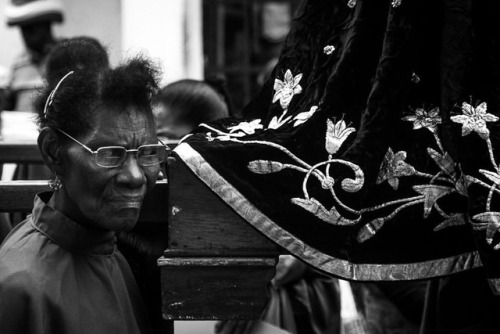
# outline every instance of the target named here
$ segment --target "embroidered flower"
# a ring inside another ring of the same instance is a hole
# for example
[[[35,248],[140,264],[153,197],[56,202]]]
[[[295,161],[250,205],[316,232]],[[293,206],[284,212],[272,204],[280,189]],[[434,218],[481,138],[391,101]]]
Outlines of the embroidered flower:
[[[395,155],[390,147],[385,156],[380,168],[379,175],[378,173],[376,184],[380,184],[384,181],[387,180],[390,186],[395,190],[397,190],[399,183],[399,177],[405,176],[409,176],[415,174],[415,169],[410,165],[404,161],[406,158],[406,151],[399,151]]]
[[[422,108],[417,108],[414,115],[403,117],[403,120],[413,122],[413,129],[416,130],[422,128],[427,128],[429,131],[434,132],[437,130],[437,125],[442,123],[442,119],[439,115],[439,108],[436,107],[428,111]]]
[[[335,51],[335,47],[332,45],[328,45],[324,47],[323,51],[326,55],[330,55]]]
[[[256,129],[263,129],[263,126],[260,119],[256,119],[249,122],[241,122],[237,125],[235,126],[228,127],[228,130],[230,130],[230,133],[236,135],[247,135],[254,134]],[[242,132],[237,132],[237,131],[241,131]]]
[[[295,127],[304,123],[315,113],[318,108],[318,106],[312,106],[309,111],[300,113],[294,117],[295,123],[294,122],[294,127]]]
[[[451,119],[453,122],[462,124],[462,136],[465,136],[469,134],[473,131],[477,133],[483,140],[487,140],[490,133],[486,125],[486,122],[496,122],[499,118],[496,116],[486,112],[487,108],[486,102],[481,103],[475,108],[469,104],[464,102],[462,105],[462,110],[463,114],[461,115],[452,116]]]
[[[273,97],[272,104],[279,100],[280,104],[283,109],[287,109],[294,95],[302,93],[302,88],[299,83],[303,75],[302,72],[294,77],[290,69],[288,69],[285,74],[283,81],[275,78],[274,87],[275,93]]]
[[[416,84],[420,83],[421,79],[415,72],[412,73],[411,82],[415,84]]]
[[[400,6],[402,1],[403,0],[393,0],[391,4],[392,4],[392,7],[396,8]]]
[[[350,8],[354,8],[356,5],[356,0],[349,0],[347,4],[348,7]]]
[[[330,119],[327,119],[326,147],[327,152],[332,155],[336,153],[340,148],[343,143],[351,133],[356,130],[352,127],[347,127],[344,120],[339,121],[334,124]]]

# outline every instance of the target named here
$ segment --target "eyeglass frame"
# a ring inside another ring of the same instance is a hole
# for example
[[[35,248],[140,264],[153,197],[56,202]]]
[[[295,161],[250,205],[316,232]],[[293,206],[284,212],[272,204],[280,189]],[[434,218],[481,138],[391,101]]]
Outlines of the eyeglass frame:
[[[141,147],[154,146],[158,146],[162,145],[165,149],[165,152],[171,149],[164,143],[158,139],[158,144],[150,144],[142,145],[135,149],[127,149],[122,146],[107,146],[99,147],[95,152],[90,148],[73,137],[64,131],[55,127],[54,129],[63,134],[81,146],[94,156],[96,165],[103,168],[116,168],[122,166],[126,159],[125,159],[119,164],[115,166],[106,166],[100,165],[97,161],[97,155],[99,150],[106,148],[119,148],[125,150],[125,157],[129,153],[137,153]],[[151,165],[144,165],[140,163],[139,159],[137,159],[138,165],[145,167],[149,167],[159,165],[163,162],[161,161]]]

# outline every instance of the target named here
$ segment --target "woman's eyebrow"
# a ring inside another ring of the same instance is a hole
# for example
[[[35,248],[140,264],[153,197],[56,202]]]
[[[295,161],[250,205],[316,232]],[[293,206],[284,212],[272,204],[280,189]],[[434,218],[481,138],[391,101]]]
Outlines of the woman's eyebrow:
[[[88,146],[92,145],[93,146],[126,146],[126,143],[122,141],[114,139],[108,138],[93,138],[95,139],[91,139],[86,145]]]

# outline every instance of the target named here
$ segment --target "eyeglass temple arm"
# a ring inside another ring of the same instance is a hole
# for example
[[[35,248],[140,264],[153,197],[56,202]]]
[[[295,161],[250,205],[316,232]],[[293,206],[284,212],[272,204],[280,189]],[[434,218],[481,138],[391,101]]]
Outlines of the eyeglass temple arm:
[[[170,150],[170,147],[166,144],[159,138],[157,138],[159,143],[160,143],[165,147],[167,151]]]
[[[60,129],[55,129],[58,131],[62,133],[80,145],[84,148],[89,152],[93,154],[97,153],[96,152],[91,150],[91,149],[73,137],[64,131]]]

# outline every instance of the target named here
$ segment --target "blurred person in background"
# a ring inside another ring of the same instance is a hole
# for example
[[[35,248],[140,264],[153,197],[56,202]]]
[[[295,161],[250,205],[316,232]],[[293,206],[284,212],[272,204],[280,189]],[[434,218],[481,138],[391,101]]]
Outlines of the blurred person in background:
[[[63,22],[63,10],[61,0],[11,0],[5,10],[7,25],[11,27],[18,27],[20,31],[25,47],[25,49],[12,66],[10,82],[7,88],[7,95],[3,107],[4,110],[20,111],[33,111],[33,96],[36,91],[43,86],[43,76],[46,57],[56,42],[52,29],[52,24]]]
[[[201,81],[189,79],[183,79],[167,85],[153,98],[154,111],[157,119],[157,129],[158,135],[170,139],[179,139],[190,132],[200,124],[211,121],[227,117],[232,114],[231,102],[225,88],[222,80],[211,80]]]
[[[57,42],[52,30],[53,23],[63,23],[64,16],[62,2],[58,0],[11,0],[5,9],[6,22],[8,26],[19,28],[25,48],[15,61],[11,67],[8,82],[0,97],[3,101],[0,101],[1,110],[12,111],[34,112],[34,98],[38,90],[42,88],[44,83],[44,77],[47,55]],[[46,179],[50,177],[48,169],[42,165],[23,164],[16,167],[13,179]],[[19,214],[10,214],[10,224],[16,224],[26,216]]]
[[[50,52],[58,42],[53,33],[53,24],[62,23],[64,19],[62,0],[10,0],[5,9],[6,22],[8,26],[18,28],[20,32],[25,48],[12,65],[10,71],[10,77],[5,93],[2,109],[6,112],[35,112],[34,99],[38,91],[43,88],[48,56]],[[16,168],[12,178],[22,180],[44,180],[50,178],[50,172],[43,164],[19,164]],[[15,225],[25,218],[25,214],[13,213],[10,217],[10,224]],[[25,122],[32,122],[32,117],[26,117]]]

